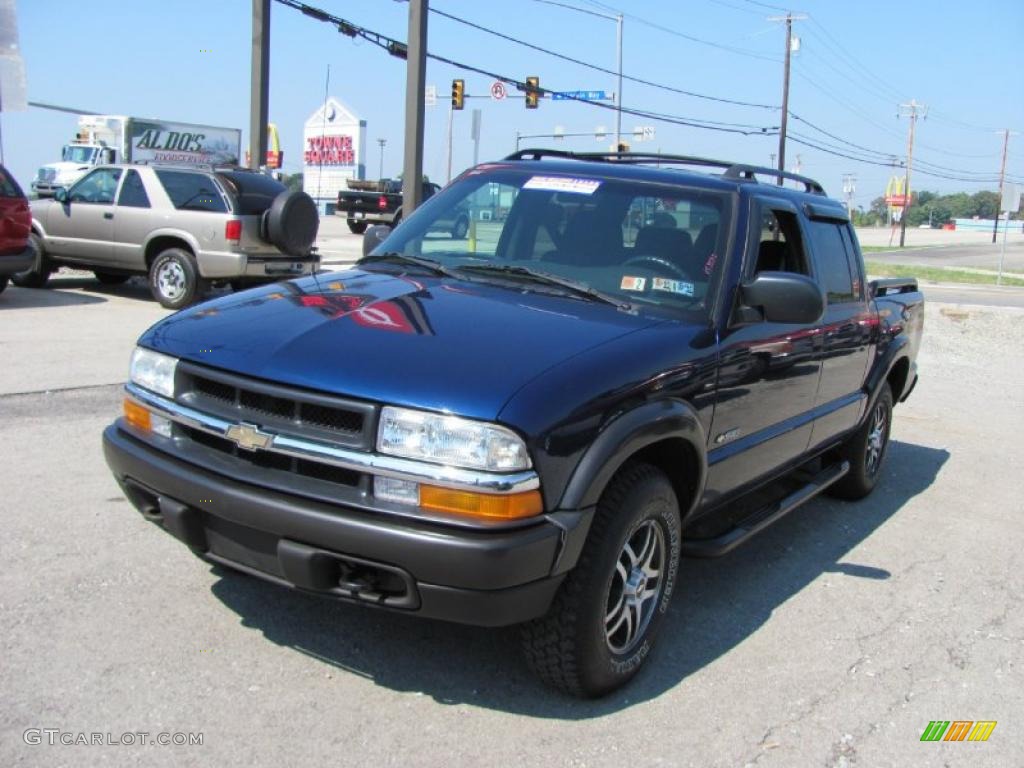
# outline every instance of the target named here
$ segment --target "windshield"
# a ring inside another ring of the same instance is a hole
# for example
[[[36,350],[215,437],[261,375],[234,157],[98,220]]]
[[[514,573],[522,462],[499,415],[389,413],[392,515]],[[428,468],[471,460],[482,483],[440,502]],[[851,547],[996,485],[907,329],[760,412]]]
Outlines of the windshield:
[[[405,224],[376,248],[374,254],[396,253],[430,259],[471,279],[513,284],[517,290],[544,290],[556,284],[531,279],[525,271],[550,275],[631,307],[706,317],[724,251],[732,203],[727,193],[633,180],[612,179],[584,173],[577,176],[510,169],[470,173],[425,203]],[[585,292],[575,291],[576,298],[586,298]]]
[[[63,161],[80,164],[91,164],[98,150],[95,147],[68,145],[63,148],[62,157]]]

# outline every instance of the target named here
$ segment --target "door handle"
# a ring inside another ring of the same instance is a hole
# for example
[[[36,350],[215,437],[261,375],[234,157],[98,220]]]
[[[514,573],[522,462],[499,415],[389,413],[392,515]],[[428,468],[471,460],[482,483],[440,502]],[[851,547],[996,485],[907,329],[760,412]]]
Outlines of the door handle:
[[[112,212],[106,212],[103,214],[103,218],[108,220],[113,219],[114,215]]]

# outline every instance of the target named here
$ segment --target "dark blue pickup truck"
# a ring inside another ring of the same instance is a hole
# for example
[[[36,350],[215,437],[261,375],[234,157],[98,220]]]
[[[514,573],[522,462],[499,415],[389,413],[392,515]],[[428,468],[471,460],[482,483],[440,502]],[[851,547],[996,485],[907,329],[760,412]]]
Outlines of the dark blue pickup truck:
[[[352,268],[226,296],[170,316],[144,333],[133,356],[122,416],[103,434],[106,460],[127,496],[142,513],[206,559],[290,587],[362,604],[477,625],[521,624],[525,657],[545,682],[578,695],[601,695],[627,682],[647,657],[676,585],[679,557],[720,555],[823,490],[852,500],[868,495],[881,477],[894,404],[907,399],[917,380],[915,360],[922,332],[923,299],[914,280],[867,281],[857,240],[844,208],[811,179],[750,166],[677,156],[583,155],[531,150],[468,170],[394,229],[366,232],[372,250]],[[464,239],[434,226],[457,209],[470,212]]]

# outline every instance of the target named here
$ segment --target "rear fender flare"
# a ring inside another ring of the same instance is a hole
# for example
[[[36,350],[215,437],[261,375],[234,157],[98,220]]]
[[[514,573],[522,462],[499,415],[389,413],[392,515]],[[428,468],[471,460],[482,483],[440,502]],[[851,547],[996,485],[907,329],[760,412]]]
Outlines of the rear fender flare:
[[[679,510],[684,520],[696,506],[702,494],[707,469],[705,431],[695,411],[685,402],[672,399],[646,403],[616,417],[607,424],[579,462],[560,500],[559,509],[580,509],[595,505],[615,473],[634,455],[647,446],[667,439],[681,439],[688,443],[698,458],[698,477],[692,479],[692,485],[696,492],[686,505]]]

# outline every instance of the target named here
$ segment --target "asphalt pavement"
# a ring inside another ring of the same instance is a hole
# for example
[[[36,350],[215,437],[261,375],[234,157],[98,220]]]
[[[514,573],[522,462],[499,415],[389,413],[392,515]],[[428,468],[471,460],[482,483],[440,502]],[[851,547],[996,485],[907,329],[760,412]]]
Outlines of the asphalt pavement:
[[[120,411],[120,389],[135,336],[164,314],[138,284],[106,289],[83,277],[65,276],[51,292],[11,288],[0,297],[0,464],[4,469],[0,585],[0,766],[226,766],[230,765],[449,766],[1011,766],[1024,751],[1024,610],[1024,550],[1021,546],[1020,435],[1024,429],[1024,311],[929,304],[920,359],[921,384],[896,413],[892,442],[879,492],[859,504],[817,499],[721,560],[685,561],[660,646],[632,686],[600,701],[576,701],[537,684],[519,656],[515,629],[487,630],[419,620],[297,594],[198,560],[181,544],[142,519],[124,499],[101,458],[100,432]],[[919,739],[930,720],[996,720],[997,726],[985,743],[926,743]],[[140,734],[201,734],[201,746],[142,746]],[[94,733],[102,744],[61,744]]]

